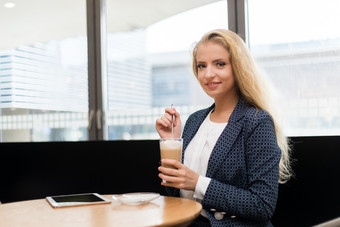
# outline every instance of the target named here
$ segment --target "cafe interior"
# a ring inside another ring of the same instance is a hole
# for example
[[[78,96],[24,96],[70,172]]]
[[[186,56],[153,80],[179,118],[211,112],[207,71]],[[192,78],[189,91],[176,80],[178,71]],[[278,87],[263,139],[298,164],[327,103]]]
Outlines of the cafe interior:
[[[275,227],[300,226],[339,226],[333,222],[340,216],[340,148],[340,95],[338,87],[340,80],[340,34],[336,20],[340,4],[333,0],[320,1],[220,0],[157,0],[58,0],[8,0],[0,2],[0,171],[0,208],[13,203],[42,199],[49,196],[88,193],[93,192],[106,195],[141,192],[151,192],[167,196],[158,176],[160,161],[159,137],[155,128],[155,120],[172,104],[181,112],[183,125],[190,114],[201,108],[210,106],[211,100],[202,95],[191,69],[190,47],[206,32],[216,28],[224,28],[234,31],[244,39],[259,64],[281,93],[277,96],[283,108],[284,124],[290,142],[293,176],[287,183],[279,185],[279,196],[272,222]],[[324,17],[315,18],[316,13],[324,13]]]

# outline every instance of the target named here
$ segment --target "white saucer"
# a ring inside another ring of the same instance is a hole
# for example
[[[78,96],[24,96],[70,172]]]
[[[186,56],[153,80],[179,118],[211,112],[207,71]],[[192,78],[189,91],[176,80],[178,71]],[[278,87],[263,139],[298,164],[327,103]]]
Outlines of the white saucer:
[[[158,193],[151,193],[145,192],[142,192],[138,193],[130,193],[115,195],[112,196],[113,199],[118,201],[124,204],[129,205],[142,205],[147,203],[154,199],[158,198],[161,195]]]

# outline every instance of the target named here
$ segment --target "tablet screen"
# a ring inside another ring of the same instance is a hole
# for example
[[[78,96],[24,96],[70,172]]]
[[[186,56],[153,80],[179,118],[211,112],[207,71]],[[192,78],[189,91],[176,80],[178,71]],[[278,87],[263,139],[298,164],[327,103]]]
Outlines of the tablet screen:
[[[110,203],[111,201],[107,199],[96,193],[88,193],[84,194],[76,194],[70,195],[54,196],[48,197],[46,198],[49,203],[54,207],[74,206],[81,205],[85,205],[103,203]]]
[[[93,202],[106,201],[102,199],[93,194],[84,194],[82,195],[77,195],[59,196],[52,196],[52,199],[58,203],[69,202]]]

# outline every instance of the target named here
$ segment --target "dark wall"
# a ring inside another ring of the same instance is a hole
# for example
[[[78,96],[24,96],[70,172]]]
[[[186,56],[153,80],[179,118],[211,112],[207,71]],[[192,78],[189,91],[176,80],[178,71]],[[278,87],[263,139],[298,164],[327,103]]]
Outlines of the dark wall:
[[[90,141],[88,142],[62,142],[40,143],[0,143],[0,201],[5,202],[10,202],[23,200],[43,198],[50,195],[58,195],[74,193],[97,192],[103,194],[109,194],[138,191],[139,192],[159,192],[163,194],[163,190],[158,177],[158,167],[160,158],[158,145],[158,141]]]
[[[292,138],[293,148],[293,160],[294,158],[293,169],[296,175],[287,183],[279,186],[279,196],[275,214],[273,218],[273,225],[279,227],[299,227],[315,225],[340,216],[340,136],[327,137],[300,137]]]
[[[101,194],[108,194],[143,191],[164,193],[164,189],[161,185],[158,177],[159,153],[158,140],[150,141],[104,141],[70,142],[26,143],[0,143],[0,201],[7,202],[43,198],[50,195],[55,195],[90,192],[97,192]],[[272,221],[275,227],[311,226],[340,216],[340,171],[340,137],[298,137],[292,138],[295,177],[279,188],[279,196],[276,211]]]

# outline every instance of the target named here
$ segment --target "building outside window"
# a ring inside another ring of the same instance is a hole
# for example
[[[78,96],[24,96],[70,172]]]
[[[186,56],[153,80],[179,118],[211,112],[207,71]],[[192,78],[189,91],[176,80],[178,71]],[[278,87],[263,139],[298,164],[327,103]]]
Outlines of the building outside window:
[[[10,7],[0,6],[0,19],[0,30],[4,41],[0,45],[0,142],[39,141],[77,141],[89,139],[88,131],[89,109],[87,40],[86,35],[86,0],[71,1],[43,2],[39,6],[22,1],[18,1]],[[152,139],[159,138],[154,126],[156,118],[163,114],[165,108],[173,104],[181,114],[183,125],[190,114],[197,110],[211,105],[213,101],[202,90],[192,72],[191,63],[191,53],[194,43],[207,31],[218,28],[228,29],[228,1],[201,1],[167,16],[167,6],[158,3],[138,10],[126,8],[115,1],[107,0],[107,30],[105,50],[106,61],[104,86],[107,109],[104,114],[104,126],[107,131],[107,140]],[[290,136],[336,135],[340,133],[340,92],[336,85],[340,83],[340,34],[336,24],[340,19],[337,12],[340,7],[340,2],[335,0],[316,1],[270,0],[247,1],[248,32],[246,41],[261,69],[278,92],[277,100],[280,104],[286,134]],[[119,16],[123,12],[128,12],[135,16],[126,21],[117,20],[114,16]],[[62,18],[56,11],[63,10]],[[137,18],[144,18],[144,22]]]
[[[2,40],[0,47],[0,141],[2,142],[87,140],[88,108],[87,49],[86,26],[86,1],[82,0],[68,1],[18,1],[0,5],[0,29]]]
[[[248,1],[249,35],[249,42],[251,50],[257,61],[278,92],[278,99],[284,119],[286,134],[292,136],[340,135],[340,91],[337,86],[340,82],[340,31],[337,24],[340,19],[338,12],[340,8],[340,2],[335,0],[313,1],[301,0],[297,1],[291,0],[280,0],[274,1],[264,0]],[[266,8],[271,10],[262,10]]]

